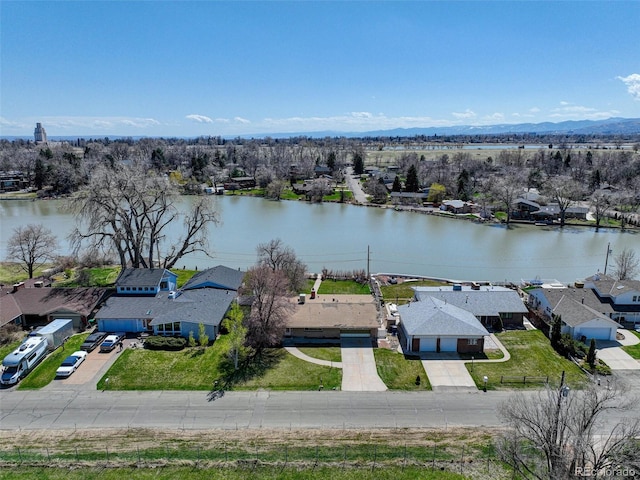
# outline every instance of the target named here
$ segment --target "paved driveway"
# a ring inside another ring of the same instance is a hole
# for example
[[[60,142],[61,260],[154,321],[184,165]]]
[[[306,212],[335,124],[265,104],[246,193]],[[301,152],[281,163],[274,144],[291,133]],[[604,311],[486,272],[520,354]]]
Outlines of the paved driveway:
[[[611,342],[597,341],[597,358],[602,360],[613,370],[640,370],[640,362],[639,362],[624,351],[620,347],[618,342]]]
[[[442,353],[429,355],[430,358],[423,359],[422,363],[429,380],[434,391],[477,391],[476,385],[464,364],[457,354],[450,354]]]
[[[343,338],[341,341],[341,351],[343,376],[341,389],[344,391],[383,391],[388,390],[386,386],[378,376],[370,338]]]

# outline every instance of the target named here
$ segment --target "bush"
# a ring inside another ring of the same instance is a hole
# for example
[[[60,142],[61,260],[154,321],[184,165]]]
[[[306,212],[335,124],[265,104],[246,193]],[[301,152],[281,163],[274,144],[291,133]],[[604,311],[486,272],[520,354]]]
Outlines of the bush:
[[[184,349],[187,343],[187,340],[181,337],[150,336],[146,339],[144,343],[144,347],[151,350],[165,350],[176,351]]]

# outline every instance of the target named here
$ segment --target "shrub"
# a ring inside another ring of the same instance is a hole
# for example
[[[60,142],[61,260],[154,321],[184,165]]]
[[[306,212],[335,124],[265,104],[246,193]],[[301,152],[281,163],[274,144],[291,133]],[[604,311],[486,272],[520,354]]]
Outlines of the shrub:
[[[151,350],[165,350],[176,351],[184,349],[187,343],[187,340],[181,337],[150,336],[146,339],[144,343],[144,347]]]

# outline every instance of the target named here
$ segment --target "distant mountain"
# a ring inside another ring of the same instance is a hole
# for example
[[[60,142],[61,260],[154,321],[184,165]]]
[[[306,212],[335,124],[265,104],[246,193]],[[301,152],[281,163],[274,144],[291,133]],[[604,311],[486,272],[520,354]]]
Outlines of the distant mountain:
[[[427,136],[486,135],[515,134],[547,134],[562,135],[567,134],[598,135],[619,135],[640,134],[640,118],[631,119],[617,118],[610,118],[605,120],[587,120],[575,121],[511,124],[503,124],[476,126],[471,125],[443,127],[430,127],[402,128],[362,132],[343,132],[331,131],[243,136],[256,138],[266,136],[277,138],[284,138],[300,136],[304,136],[316,138],[341,136],[346,137],[410,137],[422,135]]]
[[[335,137],[403,137],[426,136],[452,136],[522,134],[579,135],[640,135],[640,118],[627,119],[623,118],[610,118],[605,120],[591,120],[533,123],[484,125],[480,126],[467,125],[463,126],[402,128],[361,132],[319,131],[314,132],[262,133],[239,135],[221,135],[225,139],[241,138],[245,139],[270,137],[275,138],[307,137],[312,138]],[[144,137],[120,135],[102,135],[49,136],[50,141],[75,141],[79,138],[130,138],[137,140]],[[10,141],[20,139],[32,141],[33,137],[4,136],[0,138]],[[169,135],[163,138],[178,138]],[[184,136],[179,138],[196,138]]]

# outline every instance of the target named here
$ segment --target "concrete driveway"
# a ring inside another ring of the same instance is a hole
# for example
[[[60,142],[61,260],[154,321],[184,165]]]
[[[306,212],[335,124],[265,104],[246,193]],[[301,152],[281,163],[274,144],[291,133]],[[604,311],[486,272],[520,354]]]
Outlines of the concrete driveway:
[[[597,350],[596,357],[604,361],[612,370],[640,370],[640,363],[620,348],[620,343],[611,341],[597,341]]]
[[[466,368],[464,363],[457,354],[441,353],[429,355],[430,358],[423,359],[422,363],[432,387],[433,391],[477,391],[477,387],[471,376]]]
[[[386,386],[378,376],[371,341],[369,338],[341,338],[341,351],[343,376],[341,389],[344,391],[383,391],[388,390]]]

